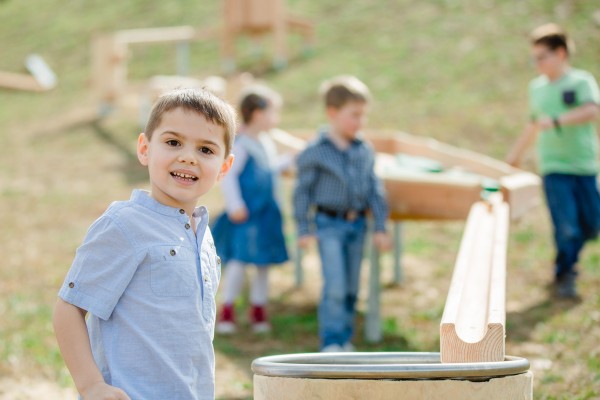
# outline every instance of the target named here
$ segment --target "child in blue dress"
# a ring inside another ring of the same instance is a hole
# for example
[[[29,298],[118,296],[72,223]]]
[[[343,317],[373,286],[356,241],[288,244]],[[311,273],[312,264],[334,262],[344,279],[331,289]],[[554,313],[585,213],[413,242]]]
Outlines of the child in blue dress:
[[[265,87],[256,86],[246,91],[241,100],[240,107],[243,123],[232,150],[236,160],[230,172],[222,181],[222,188],[225,200],[225,212],[216,221],[213,230],[217,249],[226,266],[224,277],[225,286],[222,296],[222,308],[217,326],[217,333],[230,334],[236,332],[236,324],[234,312],[234,302],[239,296],[244,283],[246,266],[250,264],[257,266],[250,288],[250,318],[254,333],[268,332],[270,328],[265,309],[268,299],[268,270],[270,265],[288,261],[282,226],[282,217],[276,197],[276,179],[279,172],[288,167],[291,161],[290,156],[278,156],[274,143],[267,132],[276,127],[279,121],[279,111],[281,104],[281,97],[275,92]]]

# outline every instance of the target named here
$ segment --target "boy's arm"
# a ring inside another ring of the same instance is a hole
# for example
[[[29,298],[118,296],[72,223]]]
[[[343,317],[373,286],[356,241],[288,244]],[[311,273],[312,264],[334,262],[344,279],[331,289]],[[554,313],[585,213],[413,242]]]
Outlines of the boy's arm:
[[[122,390],[105,383],[102,375],[97,367],[93,357],[85,320],[86,311],[68,303],[59,298],[55,307],[53,319],[54,330],[61,353],[74,381],[78,391],[85,400],[100,399],[128,400],[130,399]]]
[[[560,126],[565,125],[565,126],[583,124],[595,120],[600,113],[600,108],[597,104],[590,102],[570,110],[563,114],[554,118],[548,117],[541,118],[538,122],[538,127],[543,130],[552,128],[556,124]]]
[[[297,164],[298,169],[296,186],[293,194],[294,216],[296,220],[298,232],[298,236],[301,237],[310,235],[309,220],[309,212],[312,201],[312,187],[313,187],[317,177],[317,172],[315,167],[305,154],[307,153],[303,153],[298,157]]]
[[[368,197],[369,207],[372,213],[375,224],[374,228],[375,232],[385,232],[386,230],[385,224],[389,214],[389,210],[384,187],[383,188],[383,183],[380,178],[376,176],[374,168],[374,161],[370,167],[370,192]]]
[[[386,231],[385,224],[389,214],[389,209],[384,188],[383,183],[379,177],[377,177],[374,171],[374,164],[371,167],[370,183],[371,191],[369,198],[369,206],[371,210],[375,224],[375,227],[373,235],[373,243],[376,248],[381,251],[386,251],[391,249],[392,243],[390,236]]]
[[[509,152],[506,158],[506,162],[512,166],[517,167],[520,165],[522,158],[524,154],[532,145],[535,140],[536,136],[538,132],[538,125],[534,122],[529,122],[526,126],[522,133],[517,140]]]

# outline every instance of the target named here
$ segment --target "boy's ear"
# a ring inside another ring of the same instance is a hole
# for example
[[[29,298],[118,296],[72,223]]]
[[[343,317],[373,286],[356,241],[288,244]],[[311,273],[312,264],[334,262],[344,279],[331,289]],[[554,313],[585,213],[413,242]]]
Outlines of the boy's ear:
[[[222,164],[220,171],[217,177],[217,181],[219,181],[228,173],[232,166],[234,161],[234,154],[229,154],[231,155],[227,156]]]
[[[326,115],[328,119],[334,119],[337,114],[338,110],[336,107],[335,107],[330,106],[326,107]]]
[[[561,47],[556,50],[556,52],[561,60],[567,60],[569,57],[569,55],[566,49]]]
[[[141,133],[138,138],[137,149],[137,154],[139,162],[144,166],[148,166],[148,152],[149,146],[148,139],[145,133]]]

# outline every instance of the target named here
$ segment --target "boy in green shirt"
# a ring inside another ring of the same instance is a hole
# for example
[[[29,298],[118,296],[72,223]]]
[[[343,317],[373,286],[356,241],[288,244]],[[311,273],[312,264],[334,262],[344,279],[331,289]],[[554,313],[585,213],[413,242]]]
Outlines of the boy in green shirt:
[[[530,122],[510,153],[507,161],[514,166],[518,165],[526,149],[535,141],[540,173],[543,177],[544,189],[554,228],[554,237],[557,250],[555,277],[556,294],[560,297],[577,297],[575,281],[577,273],[575,268],[581,250],[587,240],[596,238],[600,230],[600,197],[597,183],[599,146],[594,120],[600,112],[600,91],[594,77],[588,72],[572,68],[569,64],[569,57],[575,47],[564,31],[556,24],[546,24],[534,30],[531,35],[532,57],[541,75],[531,81],[529,86]]]

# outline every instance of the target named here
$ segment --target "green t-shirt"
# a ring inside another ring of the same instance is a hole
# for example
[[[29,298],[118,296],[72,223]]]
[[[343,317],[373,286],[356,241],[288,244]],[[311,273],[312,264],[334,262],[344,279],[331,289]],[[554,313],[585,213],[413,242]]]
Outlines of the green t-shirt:
[[[540,132],[537,142],[537,149],[540,174],[545,175],[552,173],[560,173],[578,175],[594,175],[598,173],[599,167],[598,159],[599,149],[598,139],[593,121],[576,125],[562,126],[558,129],[553,128]],[[597,83],[592,75],[584,70],[570,69],[566,74],[556,81],[549,81],[546,76],[540,76],[531,81],[529,88],[529,101],[533,120],[543,117],[558,117],[572,109],[587,103],[600,104],[600,91]]]

